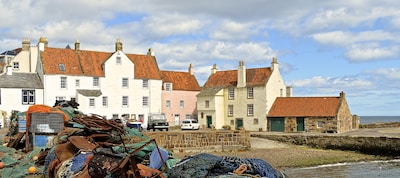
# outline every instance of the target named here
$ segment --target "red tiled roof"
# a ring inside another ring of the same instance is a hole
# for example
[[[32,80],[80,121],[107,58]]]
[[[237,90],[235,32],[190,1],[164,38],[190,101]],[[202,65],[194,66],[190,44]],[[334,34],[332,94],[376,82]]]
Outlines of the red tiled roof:
[[[46,47],[44,51],[45,52],[41,52],[41,58],[43,65],[43,69],[45,74],[55,74],[76,75],[80,75],[97,77],[101,77],[105,75],[102,65],[106,62],[105,61],[114,53],[108,52],[91,51],[81,50],[78,52],[73,49],[53,48]],[[127,54],[128,58],[135,64],[134,72],[135,70],[135,78],[146,79],[156,79],[161,80],[161,78],[156,60],[153,56],[133,54]],[[59,64],[64,64],[65,70],[63,71],[59,70]]]
[[[135,72],[135,78],[140,79],[152,79],[161,80],[161,75],[159,71],[158,65],[155,57],[149,55],[131,54],[127,54],[128,58],[135,64],[134,70]]]
[[[201,88],[200,87],[194,75],[192,75],[188,72],[165,71],[164,71],[161,71],[163,82],[169,82],[173,84],[173,90],[193,91],[200,91]]]
[[[237,76],[238,78],[237,70],[228,70],[226,71],[218,71],[210,76],[207,81],[204,85],[205,88],[210,87],[225,87],[236,86],[237,84]],[[268,81],[269,78],[271,74],[271,69],[269,68],[254,68],[250,69],[246,69],[246,85],[249,86],[265,85]]]
[[[292,117],[323,116],[336,116],[339,109],[341,100],[340,97],[278,97],[275,101],[268,114],[268,117]]]

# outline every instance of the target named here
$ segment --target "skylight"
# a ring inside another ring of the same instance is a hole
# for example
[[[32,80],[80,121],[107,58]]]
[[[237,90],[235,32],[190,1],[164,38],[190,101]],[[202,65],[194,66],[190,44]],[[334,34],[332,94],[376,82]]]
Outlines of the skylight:
[[[59,64],[59,70],[61,71],[65,71],[65,65],[63,64]]]

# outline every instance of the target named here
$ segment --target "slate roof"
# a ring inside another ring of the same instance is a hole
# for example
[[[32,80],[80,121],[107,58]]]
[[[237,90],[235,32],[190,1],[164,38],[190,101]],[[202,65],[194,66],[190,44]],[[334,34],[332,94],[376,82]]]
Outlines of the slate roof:
[[[102,95],[102,92],[99,90],[90,90],[78,89],[77,91],[78,93],[84,95],[82,96],[93,97],[97,97]]]
[[[102,66],[105,62],[113,53],[109,52],[89,51],[85,50],[81,50],[77,51],[73,49],[59,48],[54,48],[46,47],[44,51],[41,54],[41,61],[42,59],[44,73],[48,75],[54,74],[77,75],[81,76],[100,77],[104,77],[105,73]],[[155,79],[162,80],[159,72],[157,63],[155,57],[146,55],[131,54],[127,54],[128,58],[135,64],[134,72],[135,70],[135,78],[144,79]],[[65,66],[65,70],[59,70],[59,64],[63,64]]]
[[[225,71],[218,71],[210,76],[205,84],[204,83],[204,88],[211,87],[236,87],[237,85],[237,76],[238,78],[237,70],[229,70]],[[258,68],[246,69],[246,86],[258,86],[267,84],[268,81],[271,74],[271,68],[267,67],[269,68]]]
[[[340,107],[341,99],[340,97],[277,97],[268,114],[268,117],[305,117],[336,116]]]
[[[200,91],[200,85],[199,85],[197,80],[194,75],[192,75],[188,72],[165,71],[164,71],[161,71],[162,78],[163,82],[168,82],[173,84],[173,90],[193,91]]]
[[[210,87],[206,88],[203,88],[199,94],[196,96],[215,96],[219,91],[223,89],[222,87]]]
[[[8,75],[5,73],[4,73],[0,75],[0,88],[17,88],[36,89],[43,89],[43,85],[37,73],[12,73],[12,75]]]

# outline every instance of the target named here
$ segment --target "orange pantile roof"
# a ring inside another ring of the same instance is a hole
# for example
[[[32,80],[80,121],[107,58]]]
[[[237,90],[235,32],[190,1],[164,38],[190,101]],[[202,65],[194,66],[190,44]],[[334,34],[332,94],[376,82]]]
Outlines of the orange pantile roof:
[[[205,89],[207,87],[232,87],[230,86],[236,87],[237,83],[238,74],[237,70],[228,70],[226,71],[218,71],[210,76],[207,81],[204,85]],[[271,68],[254,68],[250,69],[246,69],[246,85],[249,86],[254,86],[263,85],[267,84],[269,78],[271,74]]]
[[[43,69],[45,74],[56,74],[75,75],[79,75],[97,77],[104,77],[105,73],[103,67],[102,67],[105,62],[113,53],[109,52],[89,51],[85,50],[75,51],[74,49],[62,48],[54,48],[46,47],[44,51],[41,54],[41,58],[43,65]],[[128,58],[135,64],[134,72],[135,70],[135,78],[144,79],[154,79],[161,80],[161,78],[156,60],[153,56],[133,54],[127,54]],[[64,64],[66,70],[59,70],[59,64]]]
[[[306,117],[327,116],[336,116],[340,106],[341,101],[341,97],[277,97],[275,101],[268,114],[268,117]]]
[[[152,79],[161,80],[161,75],[159,71],[158,65],[155,57],[149,55],[131,54],[127,54],[128,58],[135,64],[134,71],[135,69],[135,78],[140,79]]]
[[[169,82],[173,84],[173,90],[193,91],[200,91],[200,85],[199,85],[197,80],[194,75],[192,75],[188,72],[165,71],[164,71],[161,71],[162,78],[163,82]]]

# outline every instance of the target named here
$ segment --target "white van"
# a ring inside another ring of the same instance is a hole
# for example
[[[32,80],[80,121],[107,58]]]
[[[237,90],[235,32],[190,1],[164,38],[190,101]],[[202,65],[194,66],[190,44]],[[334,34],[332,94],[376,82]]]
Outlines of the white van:
[[[191,119],[185,119],[184,121],[183,119],[181,126],[181,130],[198,130],[200,127],[200,125],[197,120]]]

